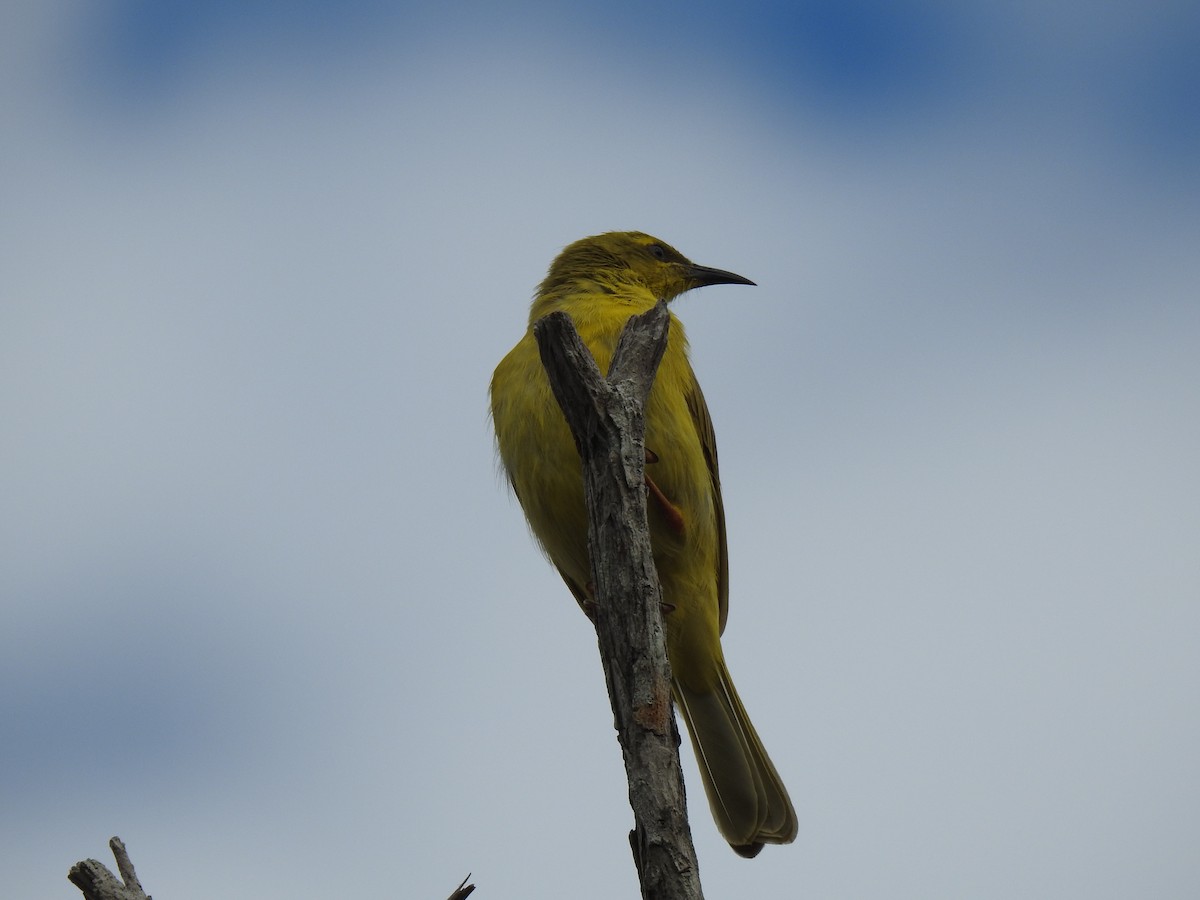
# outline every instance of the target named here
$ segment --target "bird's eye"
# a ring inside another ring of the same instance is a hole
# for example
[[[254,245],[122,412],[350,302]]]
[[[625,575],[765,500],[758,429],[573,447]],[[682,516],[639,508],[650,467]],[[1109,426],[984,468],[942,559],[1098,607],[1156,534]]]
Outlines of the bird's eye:
[[[659,244],[651,244],[648,249],[651,255],[656,259],[662,261],[666,260],[666,250]]]

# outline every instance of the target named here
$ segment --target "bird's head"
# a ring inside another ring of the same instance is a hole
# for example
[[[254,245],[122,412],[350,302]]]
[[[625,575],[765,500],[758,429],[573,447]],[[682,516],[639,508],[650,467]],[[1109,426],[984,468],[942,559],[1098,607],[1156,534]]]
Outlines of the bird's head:
[[[639,232],[610,232],[579,240],[565,248],[552,264],[539,293],[545,295],[576,287],[582,282],[590,282],[604,289],[619,290],[622,285],[635,284],[648,289],[656,299],[670,300],[691,289],[713,284],[737,284],[754,285],[752,281],[731,272],[694,264],[670,245],[652,236]]]

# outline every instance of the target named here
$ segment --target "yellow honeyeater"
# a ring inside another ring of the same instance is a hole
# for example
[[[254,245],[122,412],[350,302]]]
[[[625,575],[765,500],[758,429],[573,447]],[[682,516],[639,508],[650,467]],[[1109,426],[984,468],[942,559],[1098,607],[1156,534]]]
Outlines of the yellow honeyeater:
[[[728,597],[727,548],[714,433],[707,406],[688,359],[688,343],[681,324],[672,313],[667,346],[647,402],[645,439],[648,518],[655,563],[661,584],[666,643],[673,676],[673,695],[689,731],[713,815],[722,835],[740,855],[755,856],[765,843],[791,843],[798,823],[789,796],[746,713],[727,670],[719,639],[726,622]],[[566,247],[553,262],[532,303],[527,332],[496,368],[490,387],[491,407],[500,459],[535,536],[585,611],[591,606],[586,512],[580,459],[571,434],[545,374],[531,326],[554,310],[567,312],[602,372],[607,372],[619,336],[628,319],[696,287],[719,284],[754,284],[740,275],[694,264],[666,243],[640,232],[614,232],[582,239]]]

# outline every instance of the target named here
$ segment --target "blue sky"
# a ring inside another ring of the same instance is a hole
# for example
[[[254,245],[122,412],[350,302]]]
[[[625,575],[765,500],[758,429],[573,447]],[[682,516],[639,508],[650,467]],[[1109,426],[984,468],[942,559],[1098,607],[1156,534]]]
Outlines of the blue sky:
[[[743,862],[715,835],[684,748],[702,879],[709,896],[958,898],[1188,896],[1196,893],[1200,666],[1200,423],[1196,415],[1200,365],[1200,14],[1193,3],[979,6],[932,3],[416,7],[378,3],[17,3],[0,12],[0,98],[6,117],[0,246],[0,758],[0,838],[13,897],[70,897],[65,868],[120,833],[156,897],[207,897],[215,876],[246,896],[445,895],[471,870],[484,897],[560,897],[564,883],[604,896],[635,895],[622,770],[589,627],[536,549],[496,473],[485,403],[490,370],[523,332],[530,295],[559,247],[611,228],[649,230],[699,261],[753,277],[756,289],[708,288],[677,301],[719,436],[731,555],[730,669],[799,809],[799,841]]]
[[[557,45],[576,59],[609,59],[642,72],[667,104],[695,73],[716,69],[752,83],[779,114],[815,113],[868,129],[919,130],[931,121],[953,120],[973,105],[1013,101],[1030,110],[1049,105],[1064,114],[1069,107],[1095,127],[1182,161],[1194,156],[1200,119],[1196,96],[1200,73],[1195,53],[1200,15],[1191,3],[1160,3],[1142,7],[1123,2],[1098,3],[1086,10],[1018,5],[1005,12],[967,11],[957,4],[850,2],[643,4],[588,6],[462,4],[449,16],[420,5],[355,2],[142,3],[107,3],[87,17],[78,39],[86,79],[123,104],[176,99],[188,85],[224,66],[261,62],[314,69],[350,67],[364,54],[378,53],[402,58],[434,44],[452,51],[454,44],[515,44],[522,38]]]

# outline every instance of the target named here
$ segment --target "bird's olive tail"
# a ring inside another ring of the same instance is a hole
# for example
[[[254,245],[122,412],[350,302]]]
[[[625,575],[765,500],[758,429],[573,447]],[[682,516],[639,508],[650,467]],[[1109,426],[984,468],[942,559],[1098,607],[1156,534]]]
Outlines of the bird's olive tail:
[[[674,689],[677,703],[690,735],[707,796],[719,830],[735,851],[746,858],[756,856],[765,843],[790,843],[797,834],[797,819],[787,792],[746,713],[723,661],[719,661],[719,678],[712,691],[698,692],[675,680]]]

